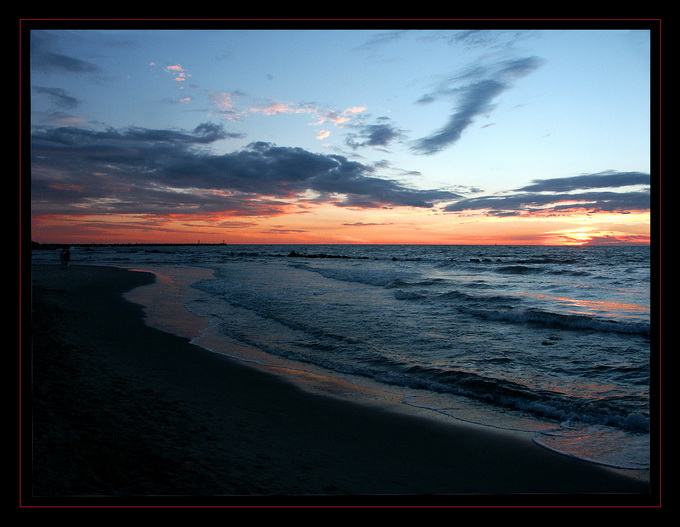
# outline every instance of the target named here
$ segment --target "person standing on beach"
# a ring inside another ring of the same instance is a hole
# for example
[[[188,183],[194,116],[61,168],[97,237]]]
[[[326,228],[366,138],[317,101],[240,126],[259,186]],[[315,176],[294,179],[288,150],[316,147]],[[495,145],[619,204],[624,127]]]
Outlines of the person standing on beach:
[[[60,256],[61,261],[61,265],[64,269],[69,267],[70,257],[70,248],[66,247],[62,249]]]

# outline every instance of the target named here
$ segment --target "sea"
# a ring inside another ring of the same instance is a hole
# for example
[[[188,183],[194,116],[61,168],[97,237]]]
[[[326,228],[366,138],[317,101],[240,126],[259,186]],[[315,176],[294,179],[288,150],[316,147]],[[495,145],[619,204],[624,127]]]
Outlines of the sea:
[[[620,469],[643,470],[650,469],[650,434],[655,429],[656,339],[650,246],[310,245],[99,245],[71,247],[72,264],[111,265],[140,270],[169,269],[188,277],[182,308],[206,320],[207,326],[192,341],[217,353],[235,354],[234,349],[258,350],[257,358],[234,357],[289,366],[345,381],[346,385],[380,391],[397,398],[400,405],[435,414],[437,418],[529,434],[537,445],[563,454]],[[33,250],[33,263],[58,263],[58,250]]]

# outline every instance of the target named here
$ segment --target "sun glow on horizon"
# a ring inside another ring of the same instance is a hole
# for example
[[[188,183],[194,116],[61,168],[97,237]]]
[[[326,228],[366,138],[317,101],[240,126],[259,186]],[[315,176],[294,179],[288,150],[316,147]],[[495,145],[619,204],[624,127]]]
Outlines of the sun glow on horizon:
[[[627,215],[625,223],[620,216],[609,214],[552,218],[509,217],[501,218],[481,214],[463,215],[414,210],[351,210],[324,204],[303,213],[283,214],[270,217],[255,217],[214,214],[185,214],[153,215],[127,214],[69,215],[46,215],[34,217],[32,240],[41,243],[197,243],[262,244],[409,244],[456,245],[539,245],[650,244],[649,213]]]
[[[42,29],[25,22],[31,45],[22,56],[31,80],[25,111],[31,123],[30,164],[25,173],[30,182],[32,240],[41,243],[416,244],[604,245],[650,243],[651,167],[651,57],[656,31],[652,29],[564,31],[539,27],[498,31],[452,21],[452,28],[392,30],[354,29],[311,31],[290,28],[140,30]]]

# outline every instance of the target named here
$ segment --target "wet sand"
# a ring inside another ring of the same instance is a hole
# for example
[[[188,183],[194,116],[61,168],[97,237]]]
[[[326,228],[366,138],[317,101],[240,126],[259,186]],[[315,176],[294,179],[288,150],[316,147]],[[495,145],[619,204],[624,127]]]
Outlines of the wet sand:
[[[30,341],[24,342],[24,417],[22,471],[22,501],[30,505],[185,506],[381,506],[609,505],[648,506],[656,501],[647,483],[612,470],[545,450],[525,438],[466,425],[453,425],[306,392],[283,379],[198,347],[187,339],[146,326],[141,306],[124,300],[123,293],[153,282],[154,274],[110,267],[76,266],[64,270],[57,266],[33,266]]]

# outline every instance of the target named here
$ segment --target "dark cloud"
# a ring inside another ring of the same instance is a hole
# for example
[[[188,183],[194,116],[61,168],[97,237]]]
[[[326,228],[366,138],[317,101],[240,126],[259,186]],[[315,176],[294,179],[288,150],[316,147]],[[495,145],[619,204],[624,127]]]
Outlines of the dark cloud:
[[[104,150],[113,151],[137,147],[141,150],[148,146],[155,147],[168,143],[189,145],[194,144],[206,144],[235,135],[226,133],[222,126],[210,123],[202,123],[190,132],[184,131],[149,129],[138,127],[131,127],[119,130],[111,128],[101,131],[95,131],[87,129],[74,127],[65,127],[37,130],[32,135],[32,146],[36,149],[54,147],[75,147],[87,150],[91,148],[100,152]]]
[[[615,245],[619,246],[623,244],[650,244],[650,239],[649,235],[643,234],[624,234],[618,233],[614,235],[593,236],[584,245],[596,245],[600,246],[607,245]]]
[[[613,188],[638,185],[650,185],[650,175],[645,173],[637,172],[619,172],[609,171],[599,173],[575,176],[571,177],[540,180],[536,180],[530,185],[517,189],[521,191],[540,192],[544,191],[555,192],[563,192],[582,189],[601,188]]]
[[[403,137],[403,132],[384,118],[377,124],[362,124],[355,126],[359,131],[348,135],[346,143],[353,148],[366,147],[387,147],[390,143]]]
[[[74,58],[69,56],[54,52],[53,49],[56,44],[57,40],[50,32],[34,31],[31,35],[31,56],[30,54],[31,67],[37,70],[49,72],[78,73],[100,73],[100,68],[93,63]]]
[[[33,89],[34,93],[47,95],[56,106],[65,109],[71,109],[77,107],[79,103],[78,99],[72,96],[68,95],[66,91],[60,88],[52,88],[35,86]]]
[[[628,212],[634,210],[645,210],[649,208],[650,200],[649,192],[583,192],[582,193],[554,195],[518,194],[503,196],[491,196],[466,199],[446,206],[445,210],[449,212],[471,210],[488,210],[490,215],[517,215],[523,212],[557,212],[578,209],[585,209],[592,212]]]
[[[650,195],[648,189],[624,192],[618,192],[592,189],[599,189],[641,185],[647,186],[650,182],[650,175],[638,172],[619,172],[610,171],[600,173],[563,178],[556,178],[536,181],[509,194],[468,198],[445,206],[447,212],[460,212],[474,210],[485,210],[489,215],[502,216],[511,216],[526,213],[552,213],[556,214],[576,209],[592,212],[612,212],[625,213],[638,210],[648,210],[650,206]]]
[[[260,231],[261,233],[268,234],[293,234],[310,232],[306,230],[294,229],[271,228],[273,229],[264,229]]]
[[[491,111],[495,99],[514,86],[515,81],[532,73],[543,64],[543,60],[535,56],[517,58],[515,46],[519,40],[532,37],[536,32],[525,29],[520,30],[504,29],[482,29],[404,30],[388,31],[374,35],[359,49],[376,51],[380,50],[385,53],[384,60],[400,60],[398,55],[390,55],[398,48],[392,48],[391,44],[396,41],[410,38],[428,42],[440,42],[450,46],[452,55],[468,55],[472,49],[482,53],[472,67],[462,73],[452,74],[433,91],[422,95],[416,102],[420,104],[426,104],[443,99],[452,104],[447,121],[440,129],[413,142],[412,151],[419,154],[434,154],[456,143],[468,127],[473,124],[476,118]],[[397,128],[381,125],[374,125],[363,129],[358,135],[349,137],[348,144],[353,147],[364,146],[385,146],[387,142],[397,138]],[[500,56],[516,58],[500,60]],[[496,62],[490,62],[489,57],[495,57]]]
[[[393,180],[377,177],[372,168],[339,155],[321,155],[301,148],[281,147],[268,143],[256,142],[243,149],[224,154],[214,154],[206,148],[210,143],[230,137],[221,126],[205,122],[191,131],[155,130],[141,128],[111,129],[96,131],[73,127],[36,130],[32,138],[32,190],[34,211],[42,213],[62,212],[75,213],[200,213],[219,212],[237,215],[271,215],[279,213],[290,204],[287,200],[297,199],[311,191],[317,195],[316,200],[326,200],[339,206],[376,207],[395,206],[432,207],[435,203],[460,199],[460,195],[449,191],[412,189]]]
[[[414,152],[425,154],[433,154],[458,141],[464,130],[470,126],[478,116],[490,112],[493,108],[492,102],[501,94],[511,88],[516,80],[529,74],[541,66],[542,60],[536,57],[529,57],[504,61],[492,66],[477,66],[461,75],[457,75],[447,80],[445,84],[436,92],[423,95],[418,102],[425,104],[443,97],[455,100],[455,108],[449,118],[448,122],[438,131],[417,141],[413,147]]]

